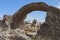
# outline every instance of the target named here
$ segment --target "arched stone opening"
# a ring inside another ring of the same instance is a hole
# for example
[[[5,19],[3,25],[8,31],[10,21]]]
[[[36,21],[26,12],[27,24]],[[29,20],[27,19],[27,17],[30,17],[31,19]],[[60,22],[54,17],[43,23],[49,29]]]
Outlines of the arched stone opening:
[[[38,22],[43,23],[45,21],[46,15],[47,13],[43,11],[33,11],[31,12],[27,15],[26,14],[27,18],[26,16],[25,21],[27,21],[31,23],[35,18]]]
[[[42,11],[47,12],[48,10],[48,5],[42,2],[37,2],[39,3],[34,3],[28,4],[24,6],[13,15],[13,19],[11,24],[11,28],[15,29],[16,28],[19,26],[26,17],[26,15],[33,11]]]

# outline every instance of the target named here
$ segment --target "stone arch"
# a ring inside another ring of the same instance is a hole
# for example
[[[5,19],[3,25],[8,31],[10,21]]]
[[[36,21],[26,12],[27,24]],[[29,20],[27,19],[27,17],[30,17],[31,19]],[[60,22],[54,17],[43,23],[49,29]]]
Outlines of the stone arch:
[[[37,2],[35,3],[28,4],[24,6],[20,9],[13,15],[13,19],[11,25],[11,26],[13,29],[19,26],[21,24],[19,23],[23,23],[22,22],[26,17],[26,15],[33,11],[39,10],[37,11],[43,11],[47,12],[48,10],[48,5],[45,3],[41,2]]]
[[[11,28],[14,29],[18,27],[19,27],[20,23],[22,23],[24,19],[25,19],[27,14],[29,14],[29,12],[37,10],[43,11],[47,12],[46,18],[44,23],[42,25],[41,23],[40,31],[39,29],[36,36],[37,40],[41,40],[39,39],[44,40],[60,40],[60,9],[57,8],[46,4],[42,2],[37,2],[35,3],[28,4],[24,6],[20,9],[13,15],[13,19],[11,24]]]

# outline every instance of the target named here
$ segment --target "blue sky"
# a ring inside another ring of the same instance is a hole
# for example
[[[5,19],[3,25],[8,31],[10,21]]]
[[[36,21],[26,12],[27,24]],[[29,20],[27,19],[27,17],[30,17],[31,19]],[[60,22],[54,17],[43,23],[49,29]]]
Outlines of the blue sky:
[[[48,4],[49,5],[55,6],[56,7],[60,7],[60,0],[0,0],[0,17],[4,17],[2,16],[6,14],[8,15],[12,15],[17,11],[23,6],[30,3],[35,2],[44,2]],[[38,11],[34,11],[32,12],[29,14],[28,14],[26,19],[24,20],[30,21],[28,20],[32,21],[33,19],[37,19],[38,21],[43,22],[44,21],[46,16],[46,12]]]

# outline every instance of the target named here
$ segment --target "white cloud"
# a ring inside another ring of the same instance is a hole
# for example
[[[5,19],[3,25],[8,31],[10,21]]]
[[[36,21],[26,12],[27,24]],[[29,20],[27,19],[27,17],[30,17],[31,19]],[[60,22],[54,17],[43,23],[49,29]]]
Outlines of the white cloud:
[[[1,20],[4,18],[0,17],[0,21]]]
[[[3,19],[3,15],[1,13],[0,15],[0,20],[2,20]]]
[[[56,7],[60,9],[60,6],[58,6]]]
[[[60,9],[60,3],[57,4],[59,5],[55,6]]]

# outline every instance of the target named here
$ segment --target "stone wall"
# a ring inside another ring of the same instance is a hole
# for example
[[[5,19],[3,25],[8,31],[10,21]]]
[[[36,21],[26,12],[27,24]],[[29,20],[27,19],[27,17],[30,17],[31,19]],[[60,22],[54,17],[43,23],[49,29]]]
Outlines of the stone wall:
[[[47,15],[45,21],[41,26],[41,27],[36,36],[38,37],[38,39],[50,40],[60,40],[60,15],[59,17],[60,13],[60,9],[50,6],[49,7],[49,11],[48,9]],[[44,38],[45,38],[46,39],[44,39]]]

